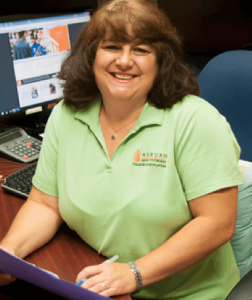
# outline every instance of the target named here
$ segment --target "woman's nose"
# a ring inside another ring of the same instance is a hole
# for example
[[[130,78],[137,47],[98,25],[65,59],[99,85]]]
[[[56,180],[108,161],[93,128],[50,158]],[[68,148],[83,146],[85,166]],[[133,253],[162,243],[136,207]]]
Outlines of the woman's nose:
[[[118,54],[118,56],[116,60],[116,64],[117,66],[122,68],[123,69],[128,69],[132,67],[133,65],[133,58],[130,50],[128,49],[122,49]]]

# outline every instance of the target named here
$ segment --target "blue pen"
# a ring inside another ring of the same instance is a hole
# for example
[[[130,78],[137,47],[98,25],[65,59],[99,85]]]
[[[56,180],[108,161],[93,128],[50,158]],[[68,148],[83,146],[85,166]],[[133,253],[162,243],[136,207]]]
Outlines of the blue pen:
[[[84,283],[84,279],[82,279],[74,285],[79,286],[80,286]]]
[[[104,261],[103,263],[108,263],[116,261],[119,257],[120,256],[116,255],[111,258]],[[76,286],[81,286],[87,278],[83,278],[85,279],[81,279],[78,283],[77,281]]]

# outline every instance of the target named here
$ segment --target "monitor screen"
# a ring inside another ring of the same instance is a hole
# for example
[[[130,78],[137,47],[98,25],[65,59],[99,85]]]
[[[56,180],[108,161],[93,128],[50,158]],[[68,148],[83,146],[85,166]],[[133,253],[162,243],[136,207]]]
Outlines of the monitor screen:
[[[79,13],[74,13],[47,17],[4,22],[0,23],[0,121],[6,120],[21,115],[28,115],[45,110],[50,110],[62,97],[62,88],[59,81],[56,76],[60,69],[62,61],[68,53],[75,42],[80,32],[90,19],[91,11],[87,11]]]

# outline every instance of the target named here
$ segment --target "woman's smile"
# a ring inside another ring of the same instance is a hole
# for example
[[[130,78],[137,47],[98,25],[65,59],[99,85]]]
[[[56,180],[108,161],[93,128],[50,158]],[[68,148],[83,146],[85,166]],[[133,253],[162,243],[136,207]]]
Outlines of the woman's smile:
[[[111,73],[111,75],[115,78],[120,80],[127,81],[136,77],[136,75],[125,74],[115,73]]]

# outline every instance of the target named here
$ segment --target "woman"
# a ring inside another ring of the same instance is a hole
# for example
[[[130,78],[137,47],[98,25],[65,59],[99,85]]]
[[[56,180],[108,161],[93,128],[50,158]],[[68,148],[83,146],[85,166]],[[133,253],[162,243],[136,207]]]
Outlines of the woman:
[[[237,188],[242,182],[238,167],[240,149],[226,120],[209,104],[198,97],[199,86],[184,63],[180,39],[164,14],[153,4],[145,0],[115,0],[100,9],[87,25],[62,67],[59,77],[64,80],[64,101],[57,105],[48,122],[32,191],[27,201],[20,211],[1,246],[20,257],[24,257],[50,240],[56,232],[63,220],[97,251],[108,257],[119,255],[118,262],[88,267],[79,273],[75,281],[88,278],[81,286],[106,296],[138,292],[136,299],[163,299],[224,300],[239,279],[239,274],[229,241],[234,233],[237,201]]]

